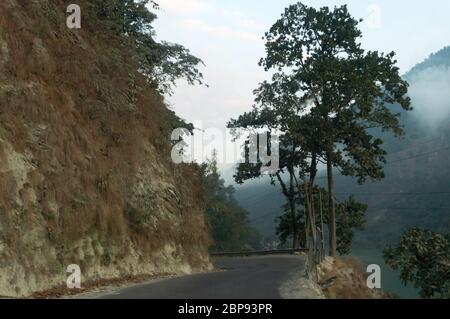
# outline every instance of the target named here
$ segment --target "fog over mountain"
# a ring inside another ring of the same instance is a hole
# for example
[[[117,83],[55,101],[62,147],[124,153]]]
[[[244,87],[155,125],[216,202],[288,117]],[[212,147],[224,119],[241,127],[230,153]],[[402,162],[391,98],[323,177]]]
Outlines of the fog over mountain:
[[[420,124],[425,128],[435,130],[448,123],[448,119],[450,116],[450,47],[446,47],[415,67],[404,76],[410,84],[409,94],[412,100],[412,105],[415,109],[411,114],[418,118]]]

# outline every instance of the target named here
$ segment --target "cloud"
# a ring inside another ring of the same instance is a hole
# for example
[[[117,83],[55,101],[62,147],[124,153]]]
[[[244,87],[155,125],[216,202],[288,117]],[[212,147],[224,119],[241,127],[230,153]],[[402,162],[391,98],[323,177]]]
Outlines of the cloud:
[[[226,8],[224,8],[220,10],[220,13],[223,17],[228,18],[241,19],[246,17],[246,15],[241,11],[234,9]]]
[[[230,27],[226,26],[213,26],[209,24],[202,20],[196,19],[189,19],[184,21],[184,26],[191,29],[208,34],[213,36],[227,38],[235,39],[246,42],[258,43],[262,42],[261,36],[256,33],[245,31],[236,30]]]
[[[423,123],[435,127],[448,122],[450,115],[450,67],[432,67],[425,70],[414,76],[410,80],[410,85],[409,94],[412,100],[412,105],[414,108],[414,114],[420,118]]]
[[[238,25],[244,28],[249,29],[260,29],[264,28],[264,25],[260,23],[255,20],[249,18],[245,18],[237,21]]]
[[[208,12],[211,8],[210,4],[206,3],[205,1],[199,0],[158,0],[157,2],[160,6],[162,11],[167,11],[172,13],[183,14],[196,14]]]
[[[220,10],[220,14],[222,17],[235,22],[236,25],[243,28],[248,29],[260,29],[264,27],[264,25],[255,20],[250,17],[245,13],[239,10],[233,9],[227,9],[225,8]]]

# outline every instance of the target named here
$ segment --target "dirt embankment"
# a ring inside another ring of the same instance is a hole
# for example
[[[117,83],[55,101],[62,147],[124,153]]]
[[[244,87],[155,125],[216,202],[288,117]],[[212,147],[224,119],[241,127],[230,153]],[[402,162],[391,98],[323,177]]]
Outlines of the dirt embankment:
[[[354,258],[346,259],[348,260],[338,259],[333,259],[327,256],[324,261],[318,267],[318,273],[319,283],[326,297],[330,299],[385,299],[390,297],[378,289],[372,289],[367,286],[367,275],[363,271],[363,266],[359,261]]]
[[[70,31],[66,26],[66,3],[55,0],[24,1],[18,0],[0,1],[0,296],[25,296],[66,282],[66,266],[77,263],[81,267],[83,281],[165,273],[188,273],[194,270],[211,268],[207,251],[209,240],[203,216],[204,197],[193,167],[175,166],[170,159],[169,139],[175,117],[164,104],[163,98],[137,72],[126,46],[120,40],[98,29],[88,9],[83,11],[83,29]],[[78,1],[82,8],[89,8],[89,1]]]

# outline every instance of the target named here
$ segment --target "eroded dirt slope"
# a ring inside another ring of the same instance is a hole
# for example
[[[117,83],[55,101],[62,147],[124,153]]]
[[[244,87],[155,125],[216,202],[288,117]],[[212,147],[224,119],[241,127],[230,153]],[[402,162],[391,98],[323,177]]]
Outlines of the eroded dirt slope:
[[[97,30],[94,22],[84,16],[83,29],[75,31],[66,28],[65,1],[35,1],[1,0],[0,5],[0,296],[24,296],[65,282],[67,264],[80,264],[84,280],[163,272],[178,273],[209,268],[207,230],[203,217],[204,201],[194,168],[172,165],[169,138],[174,116],[166,107],[161,96],[146,84],[145,80],[137,73],[124,43]],[[82,7],[90,2],[80,1]]]

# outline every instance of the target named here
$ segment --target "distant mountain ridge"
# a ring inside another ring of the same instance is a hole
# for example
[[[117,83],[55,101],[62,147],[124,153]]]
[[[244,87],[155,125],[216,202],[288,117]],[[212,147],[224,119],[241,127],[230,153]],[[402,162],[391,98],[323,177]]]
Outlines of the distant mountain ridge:
[[[404,76],[407,79],[411,78],[412,76],[429,68],[434,67],[443,67],[445,66],[450,67],[450,46],[447,46],[432,54],[422,62],[414,66],[411,70],[407,72]]]

